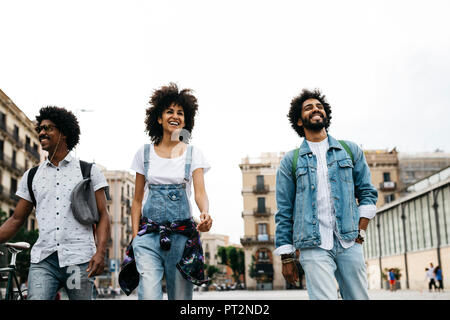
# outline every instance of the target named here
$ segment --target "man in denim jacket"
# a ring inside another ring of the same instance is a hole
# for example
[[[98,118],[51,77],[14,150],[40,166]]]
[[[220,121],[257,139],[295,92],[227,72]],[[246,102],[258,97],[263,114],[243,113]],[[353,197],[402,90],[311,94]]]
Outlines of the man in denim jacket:
[[[368,299],[366,269],[362,247],[368,223],[376,214],[377,191],[372,184],[370,172],[362,150],[354,143],[349,141],[339,142],[327,133],[331,118],[331,107],[319,90],[311,91],[304,89],[301,94],[293,99],[288,116],[292,126],[299,135],[305,138],[298,151],[297,165],[293,169],[295,150],[288,152],[284,157],[277,172],[276,191],[276,198],[278,210],[275,216],[276,226],[276,254],[282,256],[282,272],[287,282],[294,284],[298,279],[298,273],[293,259],[295,250],[300,248],[300,262],[305,272],[307,289],[310,299],[338,299],[336,279],[343,299]]]

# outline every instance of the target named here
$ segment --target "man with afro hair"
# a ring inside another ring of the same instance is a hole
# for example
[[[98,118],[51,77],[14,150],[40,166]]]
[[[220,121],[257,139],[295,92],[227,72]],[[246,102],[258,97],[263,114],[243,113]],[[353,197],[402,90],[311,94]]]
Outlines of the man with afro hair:
[[[338,299],[336,280],[343,299],[368,299],[366,267],[363,255],[362,246],[369,221],[376,213],[377,191],[371,182],[371,175],[362,150],[353,142],[334,139],[328,132],[331,118],[331,107],[319,90],[304,90],[292,100],[288,116],[291,125],[300,137],[305,137],[299,149],[288,152],[283,158],[277,171],[276,182],[276,190],[277,212],[275,216],[276,228],[275,254],[282,256],[282,273],[288,283],[295,284],[299,279],[295,263],[295,250],[300,249],[300,263],[305,272],[307,289],[310,299]]]
[[[90,178],[93,186],[100,219],[95,226],[81,224],[74,218],[70,203],[70,194],[74,187],[83,179],[79,160],[69,153],[79,143],[80,128],[75,115],[66,109],[53,106],[41,108],[36,118],[38,137],[43,150],[48,152],[47,158],[38,166],[32,181],[32,194],[28,188],[28,175],[31,169],[27,170],[22,177],[16,195],[20,198],[13,214],[0,228],[0,243],[12,238],[26,221],[36,203],[36,216],[39,228],[39,237],[31,251],[31,261],[28,278],[28,300],[53,300],[59,289],[64,287],[70,300],[92,300],[94,276],[101,274],[105,266],[105,258],[107,243],[110,237],[110,225],[106,202],[105,190],[108,186],[105,177],[97,166],[92,165]]]

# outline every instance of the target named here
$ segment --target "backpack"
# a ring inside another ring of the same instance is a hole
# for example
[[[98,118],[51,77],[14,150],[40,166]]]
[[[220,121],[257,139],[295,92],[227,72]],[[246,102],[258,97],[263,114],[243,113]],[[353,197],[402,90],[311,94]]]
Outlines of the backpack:
[[[80,160],[80,167],[83,178],[74,188],[70,196],[72,212],[76,220],[82,224],[86,225],[90,225],[98,223],[99,217],[95,196],[90,176],[92,165],[93,164]],[[39,166],[36,166],[29,170],[27,182],[29,193],[34,206],[36,208],[36,201],[32,187],[32,182]]]
[[[296,182],[295,176],[297,165],[299,152],[299,148],[298,148],[294,150],[293,162],[292,171],[292,175],[294,179],[295,184]],[[348,146],[345,141],[341,140],[339,140],[339,142],[346,151],[350,157],[352,161],[352,162],[354,166],[354,158],[353,154]]]

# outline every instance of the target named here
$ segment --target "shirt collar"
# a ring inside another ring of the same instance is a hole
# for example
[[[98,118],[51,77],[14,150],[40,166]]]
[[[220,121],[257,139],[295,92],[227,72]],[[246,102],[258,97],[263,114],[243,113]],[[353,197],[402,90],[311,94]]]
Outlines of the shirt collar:
[[[65,164],[67,164],[71,162],[74,158],[71,154],[70,152],[69,152],[64,159],[60,161],[60,163]],[[48,157],[45,161],[45,164],[48,166],[55,166],[49,161]]]

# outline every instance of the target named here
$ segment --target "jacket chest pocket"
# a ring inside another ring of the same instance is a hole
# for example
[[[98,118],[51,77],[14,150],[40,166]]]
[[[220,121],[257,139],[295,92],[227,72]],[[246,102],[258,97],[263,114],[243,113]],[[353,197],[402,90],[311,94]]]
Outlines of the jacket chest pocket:
[[[298,167],[296,171],[296,175],[297,191],[301,191],[305,190],[306,187],[308,182],[308,174],[307,176],[308,168],[306,167]]]
[[[337,168],[339,172],[339,176],[342,182],[353,182],[353,164],[351,160],[349,159],[344,159],[342,160],[338,160],[338,166]]]

